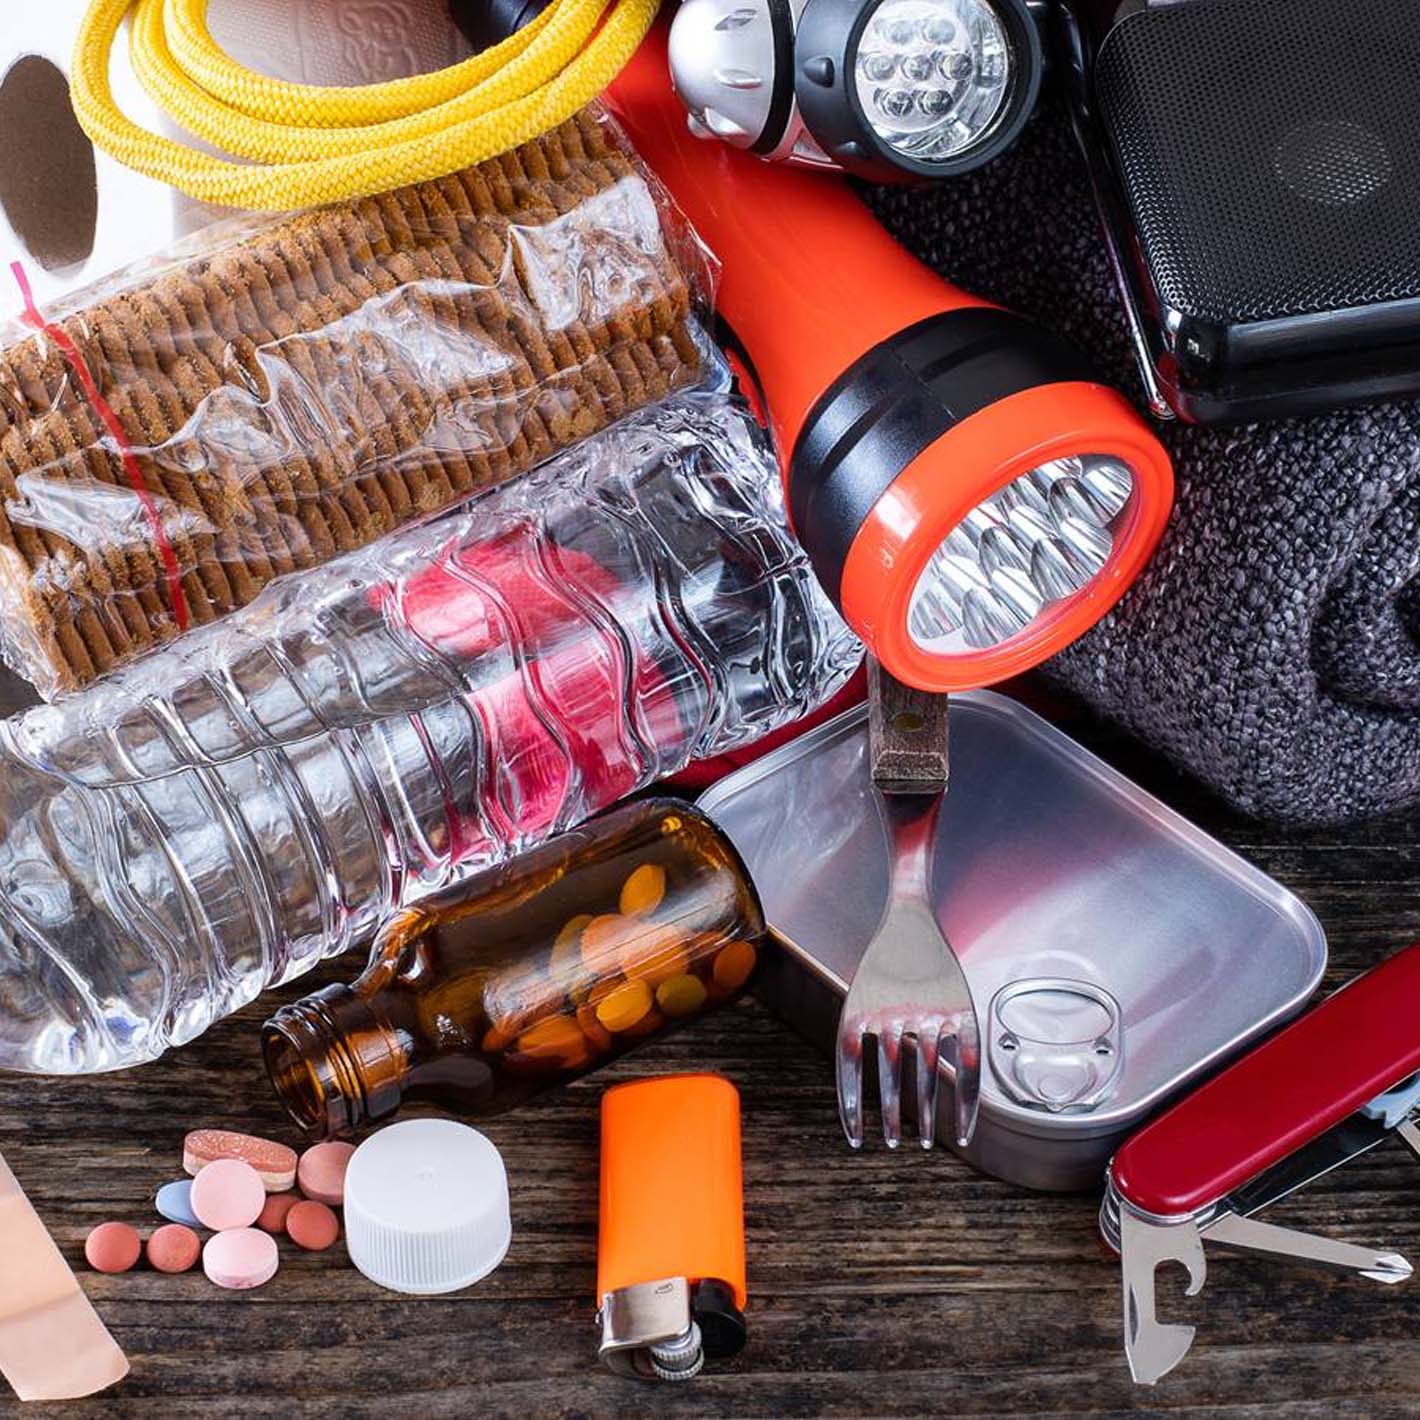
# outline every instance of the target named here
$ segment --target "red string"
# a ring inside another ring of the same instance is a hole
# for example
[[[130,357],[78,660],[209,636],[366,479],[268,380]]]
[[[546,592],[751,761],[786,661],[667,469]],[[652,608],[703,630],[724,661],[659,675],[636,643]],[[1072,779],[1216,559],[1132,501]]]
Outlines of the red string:
[[[190,623],[189,609],[181,582],[181,570],[157,505],[145,482],[143,474],[120,421],[101,393],[82,354],[63,328],[44,319],[35,303],[30,283],[21,263],[15,260],[10,266],[24,302],[23,321],[52,340],[72,369],[85,395],[114,440],[129,484],[140,501],[163,567],[176,624],[179,631],[186,631]]]

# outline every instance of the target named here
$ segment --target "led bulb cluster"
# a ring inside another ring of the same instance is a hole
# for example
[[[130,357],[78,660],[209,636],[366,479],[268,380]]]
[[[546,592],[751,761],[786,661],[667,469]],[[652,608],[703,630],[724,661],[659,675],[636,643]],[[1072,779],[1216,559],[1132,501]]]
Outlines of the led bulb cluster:
[[[945,539],[919,578],[909,607],[908,628],[919,647],[933,654],[989,649],[1023,632],[1044,610],[1082,590],[1104,567],[1114,546],[1114,536],[1135,487],[1131,469],[1115,458],[1088,455],[1057,460],[1026,473],[977,506]]]
[[[1001,114],[1007,96],[1011,54],[1007,32],[989,0],[882,0],[863,29],[854,63],[855,86],[862,110],[880,138],[898,151],[921,162],[945,161],[981,139]]]

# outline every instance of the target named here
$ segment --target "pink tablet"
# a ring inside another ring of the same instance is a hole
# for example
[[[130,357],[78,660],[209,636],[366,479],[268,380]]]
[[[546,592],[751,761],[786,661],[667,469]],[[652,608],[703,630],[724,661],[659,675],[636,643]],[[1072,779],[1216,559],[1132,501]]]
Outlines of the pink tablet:
[[[329,1205],[339,1205],[343,1202],[345,1172],[355,1147],[345,1141],[326,1141],[308,1148],[300,1157],[297,1176],[300,1188],[307,1198]]]
[[[218,1233],[208,1240],[203,1250],[203,1267],[206,1275],[215,1285],[232,1290],[244,1290],[261,1286],[275,1274],[278,1266],[278,1246],[270,1234],[246,1226]]]
[[[208,1164],[202,1168],[193,1181],[190,1198],[192,1211],[204,1226],[215,1231],[249,1227],[261,1214],[266,1201],[266,1190],[256,1170],[248,1162],[232,1159],[221,1159]]]

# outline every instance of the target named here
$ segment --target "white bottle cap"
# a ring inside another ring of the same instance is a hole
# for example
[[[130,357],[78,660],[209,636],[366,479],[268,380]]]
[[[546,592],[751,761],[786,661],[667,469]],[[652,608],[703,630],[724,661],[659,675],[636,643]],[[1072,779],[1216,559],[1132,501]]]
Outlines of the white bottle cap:
[[[344,1184],[344,1218],[347,1248],[352,1262],[366,1277],[381,1286],[402,1293],[433,1294],[456,1291],[481,1279],[502,1261],[512,1238],[506,1171],[498,1150],[483,1134],[454,1120],[416,1119],[390,1125],[364,1140],[350,1159]]]

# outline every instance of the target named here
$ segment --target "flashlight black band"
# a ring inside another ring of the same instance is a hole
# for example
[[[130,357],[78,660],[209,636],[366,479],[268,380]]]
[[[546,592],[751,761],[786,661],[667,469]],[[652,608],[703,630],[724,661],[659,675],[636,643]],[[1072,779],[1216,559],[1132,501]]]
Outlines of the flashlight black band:
[[[789,123],[794,103],[794,18],[788,0],[766,0],[774,52],[770,103],[762,132],[750,147],[750,151],[762,156],[772,153],[783,139]]]
[[[966,307],[929,317],[873,347],[846,369],[818,399],[805,420],[791,456],[789,476],[790,509],[795,532],[825,590],[839,607],[843,569],[850,549],[871,509],[908,464],[950,429],[991,404],[1036,386],[1098,379],[1078,351],[1025,318],[991,307]]]

